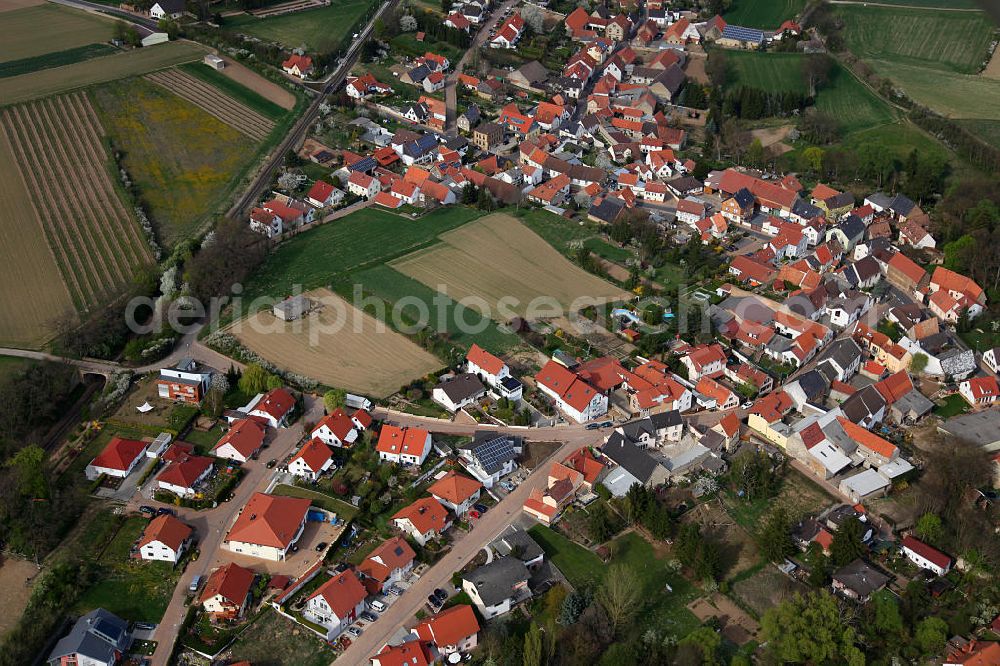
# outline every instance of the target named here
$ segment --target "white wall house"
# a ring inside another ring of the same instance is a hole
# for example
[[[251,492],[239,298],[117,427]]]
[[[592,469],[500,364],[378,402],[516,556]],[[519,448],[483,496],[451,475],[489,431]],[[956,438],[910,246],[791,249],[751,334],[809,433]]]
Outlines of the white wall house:
[[[317,590],[306,602],[303,614],[307,619],[321,625],[327,629],[326,640],[332,640],[342,633],[366,610],[366,591],[353,571],[347,570],[333,577]]]

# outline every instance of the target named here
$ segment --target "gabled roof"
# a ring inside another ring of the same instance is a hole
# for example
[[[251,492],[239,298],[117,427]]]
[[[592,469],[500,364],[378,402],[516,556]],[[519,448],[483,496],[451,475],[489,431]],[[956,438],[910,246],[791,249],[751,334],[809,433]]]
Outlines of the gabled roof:
[[[419,640],[414,640],[394,646],[386,645],[372,658],[373,662],[377,659],[379,666],[427,666],[432,663],[433,658],[430,651],[425,643]]]
[[[304,520],[311,502],[307,499],[269,495],[262,493],[255,493],[243,509],[226,538],[230,541],[235,541],[279,548],[285,548],[290,544]]]
[[[335,436],[344,441],[355,427],[353,420],[342,408],[337,408],[318,422],[312,431],[314,433],[322,427],[327,427]]]
[[[140,548],[152,542],[158,541],[176,552],[190,536],[192,532],[192,528],[170,514],[163,514],[153,519],[146,527],[137,545]]]
[[[94,458],[90,464],[93,466],[122,471],[128,470],[135,460],[144,453],[147,446],[146,442],[121,438],[115,435],[100,454]]]
[[[414,628],[421,640],[433,643],[440,647],[458,645],[466,638],[479,632],[480,626],[472,607],[467,604],[460,604],[443,611],[423,621]]]
[[[265,394],[258,404],[255,406],[254,410],[262,411],[279,421],[291,411],[295,404],[295,400],[291,393],[285,388],[278,388],[272,390]]]
[[[351,613],[366,597],[367,593],[364,587],[353,570],[346,570],[334,576],[314,592],[308,599],[322,597],[336,617],[342,620],[348,617]]]
[[[230,429],[213,448],[214,451],[227,444],[231,445],[242,457],[247,458],[260,449],[265,439],[265,431],[263,426],[254,419],[246,418],[235,422]]]
[[[297,460],[302,460],[306,467],[314,473],[318,473],[323,467],[333,456],[332,450],[323,441],[318,438],[314,437],[301,447],[299,451],[289,460],[289,464],[293,463]]]
[[[255,578],[255,573],[251,570],[245,568],[234,563],[229,563],[217,569],[210,574],[198,602],[203,603],[217,596],[221,596],[226,602],[236,606],[242,606],[249,594]]]
[[[432,497],[425,497],[417,500],[393,515],[392,519],[406,519],[412,524],[415,530],[421,534],[426,534],[434,530],[441,532],[448,523],[448,511],[442,504]]]
[[[205,456],[186,456],[181,459],[169,463],[157,477],[157,482],[169,484],[182,488],[189,489],[214,465],[213,459]]]
[[[394,536],[375,548],[358,567],[359,572],[365,576],[382,583],[389,579],[393,571],[403,569],[416,558],[416,554],[410,545],[401,536]]]
[[[912,551],[923,558],[940,567],[945,569],[950,567],[952,562],[951,558],[935,548],[919,540],[912,536],[908,535],[902,540],[901,546]]]
[[[897,447],[866,429],[861,427],[844,417],[836,418],[847,435],[858,444],[878,454],[890,459],[894,457],[898,451]]]
[[[403,428],[390,424],[384,424],[381,428],[376,450],[381,453],[396,455],[405,455],[422,456],[429,433],[427,430],[418,428]]]

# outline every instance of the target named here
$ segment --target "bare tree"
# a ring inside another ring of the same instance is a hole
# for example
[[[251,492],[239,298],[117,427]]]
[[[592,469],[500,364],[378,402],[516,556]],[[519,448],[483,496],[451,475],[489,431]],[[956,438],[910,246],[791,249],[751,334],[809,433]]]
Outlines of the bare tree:
[[[612,631],[615,633],[639,610],[641,590],[635,571],[625,565],[619,564],[611,567],[604,583],[597,593],[597,599],[606,611]]]

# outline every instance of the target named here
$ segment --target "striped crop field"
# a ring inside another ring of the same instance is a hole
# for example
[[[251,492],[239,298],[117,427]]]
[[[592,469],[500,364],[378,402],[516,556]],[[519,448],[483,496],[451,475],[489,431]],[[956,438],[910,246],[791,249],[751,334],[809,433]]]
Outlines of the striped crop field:
[[[3,133],[27,196],[16,212],[5,206],[0,215],[18,212],[41,226],[38,234],[26,230],[21,237],[25,245],[35,241],[36,236],[44,237],[62,280],[56,281],[78,311],[85,311],[118,294],[133,277],[138,267],[150,264],[153,259],[142,230],[120,197],[113,177],[112,164],[103,142],[104,131],[88,99],[84,94],[76,93],[5,108],[0,116]],[[0,292],[21,289],[23,285],[2,282]],[[17,246],[6,251],[16,254]],[[10,257],[0,257],[1,264]]]
[[[162,86],[214,116],[231,127],[258,141],[263,141],[275,127],[274,122],[230,97],[211,85],[177,69],[169,69],[147,75],[147,79]]]

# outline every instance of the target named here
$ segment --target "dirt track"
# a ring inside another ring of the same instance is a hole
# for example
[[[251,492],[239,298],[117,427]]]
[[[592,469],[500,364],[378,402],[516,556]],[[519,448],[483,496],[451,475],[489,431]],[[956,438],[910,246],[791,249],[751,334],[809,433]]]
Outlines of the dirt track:
[[[5,558],[0,566],[0,606],[4,612],[0,614],[0,638],[14,627],[26,605],[31,591],[31,586],[25,582],[38,574],[38,569],[32,562],[10,558]]]

